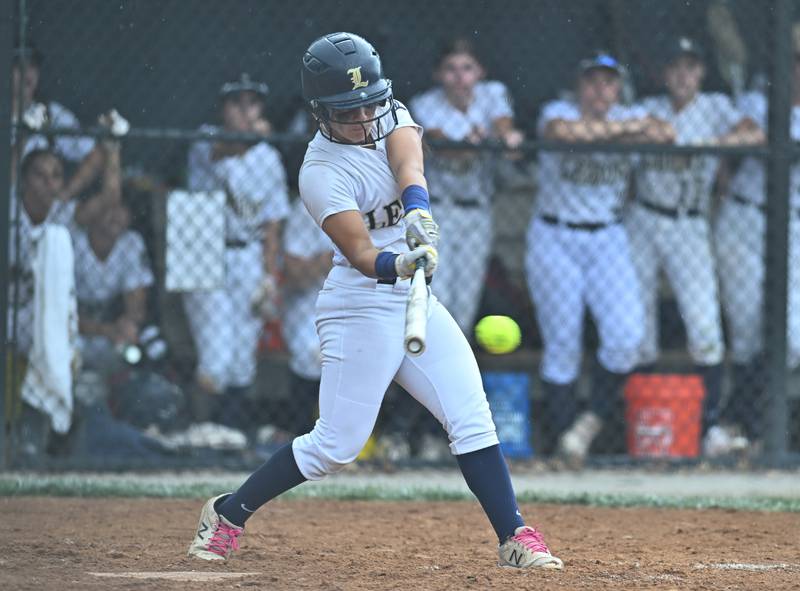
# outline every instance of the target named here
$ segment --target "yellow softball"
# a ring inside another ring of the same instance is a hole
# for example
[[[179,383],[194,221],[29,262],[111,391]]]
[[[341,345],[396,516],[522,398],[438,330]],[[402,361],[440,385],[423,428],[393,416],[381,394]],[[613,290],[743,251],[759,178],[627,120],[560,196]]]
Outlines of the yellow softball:
[[[507,316],[497,315],[490,315],[482,318],[475,326],[475,335],[477,343],[488,352],[494,354],[504,354],[512,352],[520,345],[521,339],[521,333],[519,325],[511,318]]]

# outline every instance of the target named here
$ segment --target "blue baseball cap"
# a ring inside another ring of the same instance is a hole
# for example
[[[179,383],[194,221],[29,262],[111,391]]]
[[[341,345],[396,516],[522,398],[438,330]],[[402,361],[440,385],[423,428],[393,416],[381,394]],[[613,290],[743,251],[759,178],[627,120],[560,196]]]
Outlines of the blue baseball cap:
[[[592,70],[601,69],[609,70],[621,76],[623,68],[619,61],[606,51],[600,50],[594,53],[589,57],[579,62],[579,74],[582,75]]]

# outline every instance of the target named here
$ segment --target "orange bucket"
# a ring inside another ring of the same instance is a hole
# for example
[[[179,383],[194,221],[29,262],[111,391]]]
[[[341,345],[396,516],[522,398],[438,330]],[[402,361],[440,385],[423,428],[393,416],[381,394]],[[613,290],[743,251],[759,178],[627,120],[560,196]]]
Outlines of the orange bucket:
[[[699,456],[702,407],[702,401],[705,395],[704,386],[700,375],[666,374],[634,374],[628,380],[625,388],[627,435],[627,446],[629,454],[634,457],[695,457]]]

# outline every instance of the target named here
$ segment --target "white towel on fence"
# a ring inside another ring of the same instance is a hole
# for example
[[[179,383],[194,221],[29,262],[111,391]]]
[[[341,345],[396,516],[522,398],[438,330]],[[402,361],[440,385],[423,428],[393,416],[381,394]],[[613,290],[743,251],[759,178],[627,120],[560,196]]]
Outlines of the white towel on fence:
[[[74,254],[69,231],[63,226],[52,224],[44,224],[34,229],[33,238],[35,244],[32,265],[34,280],[34,315],[33,342],[28,361],[28,367],[22,387],[22,398],[28,404],[50,416],[52,428],[58,433],[66,433],[71,425],[73,405],[72,384],[72,363],[75,358],[78,327],[74,277]]]

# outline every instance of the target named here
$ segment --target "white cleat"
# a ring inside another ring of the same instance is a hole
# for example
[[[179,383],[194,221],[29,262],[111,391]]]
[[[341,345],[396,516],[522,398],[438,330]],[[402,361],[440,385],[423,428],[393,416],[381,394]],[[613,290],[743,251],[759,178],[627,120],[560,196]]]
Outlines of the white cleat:
[[[602,420],[593,412],[583,412],[575,421],[569,429],[562,434],[559,440],[558,450],[560,454],[569,458],[579,460],[583,460],[588,454],[589,449],[593,441],[600,431],[603,424]]]
[[[203,507],[195,536],[188,549],[188,555],[197,557],[206,560],[227,560],[232,552],[239,549],[238,538],[243,534],[244,528],[236,526],[217,513],[213,505],[219,500],[229,494],[223,494],[208,500]]]
[[[741,452],[747,449],[750,445],[749,440],[732,428],[718,425],[715,425],[709,428],[703,439],[703,452],[704,456],[711,458],[724,456],[729,454]]]
[[[563,570],[563,561],[552,555],[545,542],[541,532],[529,526],[523,526],[516,529],[515,534],[498,547],[499,559],[499,566],[518,568],[538,568],[558,570]]]

